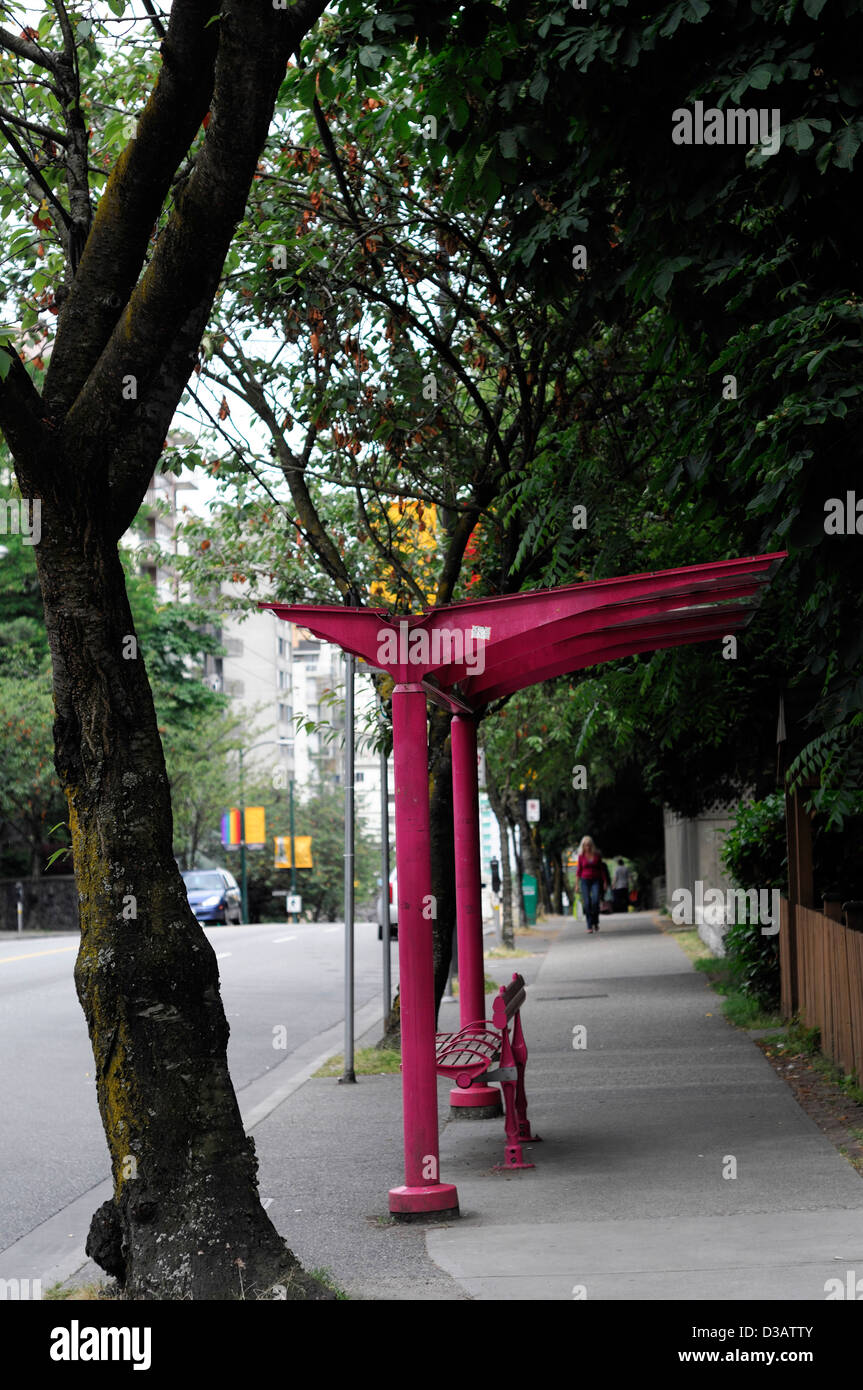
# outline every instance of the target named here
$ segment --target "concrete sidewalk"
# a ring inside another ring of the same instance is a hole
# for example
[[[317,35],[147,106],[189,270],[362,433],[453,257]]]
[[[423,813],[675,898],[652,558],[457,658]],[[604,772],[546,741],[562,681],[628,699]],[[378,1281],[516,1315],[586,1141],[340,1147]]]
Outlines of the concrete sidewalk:
[[[672,939],[658,930],[650,913],[604,918],[597,937],[571,922],[553,944],[528,995],[524,1018],[529,1054],[527,1091],[531,1124],[545,1141],[530,1148],[536,1170],[508,1175],[490,1174],[488,1158],[499,1136],[495,1122],[447,1126],[442,1141],[442,1170],[459,1188],[463,1218],[456,1226],[428,1232],[428,1253],[473,1297],[483,1299],[701,1300],[825,1300],[824,1282],[863,1265],[863,1181],[809,1119],[750,1038],[723,1020],[720,1002]],[[571,1043],[574,1025],[586,1026],[586,1049],[576,1051]]]
[[[801,1109],[750,1038],[724,1022],[719,1001],[673,940],[645,913],[604,919],[597,937],[566,918],[547,952],[511,962],[487,962],[488,972],[503,982],[518,968],[529,985],[523,1020],[530,1056],[526,1078],[530,1120],[544,1141],[528,1150],[536,1169],[509,1174],[492,1171],[503,1158],[503,1122],[448,1120],[448,1084],[441,1081],[441,1177],[458,1185],[462,1218],[434,1227],[393,1225],[387,1213],[387,1188],[401,1180],[400,1077],[365,1077],[352,1087],[311,1079],[255,1128],[264,1197],[273,1195],[269,1213],[308,1268],[327,1268],[352,1297],[361,1299],[698,1300],[825,1300],[824,1281],[863,1267],[863,1182]],[[441,1028],[457,1027],[457,1005],[442,1008]],[[574,1027],[586,1027],[586,1049],[572,1048]]]

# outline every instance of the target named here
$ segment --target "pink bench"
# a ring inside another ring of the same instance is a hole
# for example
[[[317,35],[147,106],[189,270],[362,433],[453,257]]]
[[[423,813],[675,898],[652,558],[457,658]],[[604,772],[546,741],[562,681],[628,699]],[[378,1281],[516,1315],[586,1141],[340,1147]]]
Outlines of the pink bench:
[[[536,1165],[524,1161],[521,1143],[539,1141],[539,1136],[532,1135],[528,1121],[524,1077],[527,1052],[520,1017],[520,1010],[526,997],[524,979],[515,973],[510,985],[501,987],[493,1002],[492,1021],[481,1020],[466,1026],[456,1033],[437,1033],[436,1038],[436,1072],[454,1080],[459,1088],[468,1089],[474,1081],[499,1082],[503,1090],[505,1111],[505,1162],[498,1169],[528,1169]]]

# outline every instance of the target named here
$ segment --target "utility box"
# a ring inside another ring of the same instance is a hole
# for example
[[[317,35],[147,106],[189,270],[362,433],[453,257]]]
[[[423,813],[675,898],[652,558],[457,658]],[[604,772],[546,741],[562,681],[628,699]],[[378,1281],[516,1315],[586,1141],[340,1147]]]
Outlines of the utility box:
[[[537,880],[535,876],[526,873],[522,879],[522,888],[527,925],[536,925],[537,909]]]

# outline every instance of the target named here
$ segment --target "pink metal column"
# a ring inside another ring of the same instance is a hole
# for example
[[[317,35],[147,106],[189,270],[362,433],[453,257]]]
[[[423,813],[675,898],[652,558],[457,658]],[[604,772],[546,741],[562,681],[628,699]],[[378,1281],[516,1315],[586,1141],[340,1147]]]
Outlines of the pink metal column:
[[[472,716],[454,714],[451,723],[452,769],[460,1022],[461,1027],[485,1019],[484,966],[482,931],[477,750],[476,723]],[[478,1118],[501,1113],[501,1093],[493,1086],[477,1082],[467,1089],[455,1087],[450,1091],[450,1105],[463,1115]]]
[[[400,977],[405,1185],[389,1190],[389,1211],[400,1215],[459,1210],[456,1186],[439,1182],[439,1168],[432,921],[426,693],[420,684],[396,684],[392,697],[398,902],[398,936]]]

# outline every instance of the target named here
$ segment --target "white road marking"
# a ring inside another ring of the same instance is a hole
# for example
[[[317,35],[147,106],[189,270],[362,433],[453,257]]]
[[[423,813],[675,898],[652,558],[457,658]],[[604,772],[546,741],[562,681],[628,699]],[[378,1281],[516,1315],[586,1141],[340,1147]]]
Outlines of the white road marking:
[[[328,927],[323,930],[328,933],[335,932],[341,930],[341,927],[337,926],[332,927]]]
[[[296,939],[296,936],[292,935],[273,939],[273,943],[276,944],[283,942],[292,941]]]

